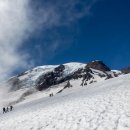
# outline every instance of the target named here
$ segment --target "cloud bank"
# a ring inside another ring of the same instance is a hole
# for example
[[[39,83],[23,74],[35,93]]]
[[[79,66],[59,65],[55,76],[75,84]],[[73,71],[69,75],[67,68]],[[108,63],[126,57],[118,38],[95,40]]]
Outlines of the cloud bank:
[[[29,61],[30,55],[30,54],[24,52],[24,50],[20,50],[21,46],[23,46],[28,43],[25,42],[29,37],[34,36],[35,32],[41,30],[46,30],[52,28],[52,27],[67,26],[79,19],[85,16],[90,14],[90,12],[91,8],[96,1],[94,0],[85,0],[87,1],[81,0],[55,0],[57,1],[51,0],[0,0],[0,81],[6,79],[11,73],[17,69],[24,68],[31,66],[31,62]],[[54,47],[54,48],[58,47],[58,45],[55,41],[49,48]]]
[[[11,72],[20,67],[24,67],[26,64],[26,57],[23,53],[21,56],[21,52],[18,51],[19,47],[23,44],[24,39],[26,39],[31,27],[30,25],[28,8],[29,1],[27,0],[0,0],[0,81],[8,77]]]

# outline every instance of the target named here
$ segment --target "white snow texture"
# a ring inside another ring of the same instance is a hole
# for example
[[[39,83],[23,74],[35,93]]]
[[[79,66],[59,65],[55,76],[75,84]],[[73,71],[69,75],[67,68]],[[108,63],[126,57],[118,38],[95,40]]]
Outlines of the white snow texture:
[[[79,80],[72,80],[70,81],[73,86],[74,87],[66,89],[61,93],[57,94],[52,97],[49,97],[49,93],[53,91],[55,95],[55,89],[52,87],[50,91],[38,92],[33,95],[28,96],[26,100],[14,106],[14,110],[5,114],[0,113],[0,130],[130,130],[130,74],[122,76],[108,80],[82,87],[78,85]],[[62,88],[62,83],[61,86]]]

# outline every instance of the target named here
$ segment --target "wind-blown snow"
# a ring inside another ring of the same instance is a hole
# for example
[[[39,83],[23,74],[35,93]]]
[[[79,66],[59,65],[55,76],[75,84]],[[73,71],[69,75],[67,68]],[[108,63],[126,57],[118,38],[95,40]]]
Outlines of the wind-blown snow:
[[[14,111],[10,112],[6,114],[0,114],[0,129],[3,130],[130,130],[130,75],[127,75],[112,79],[98,83],[93,84],[86,87],[79,87],[77,80],[70,83],[75,87],[66,89],[61,93],[57,94],[50,98],[48,95],[39,98],[38,95],[35,98],[30,96],[30,101],[18,104],[14,107]]]

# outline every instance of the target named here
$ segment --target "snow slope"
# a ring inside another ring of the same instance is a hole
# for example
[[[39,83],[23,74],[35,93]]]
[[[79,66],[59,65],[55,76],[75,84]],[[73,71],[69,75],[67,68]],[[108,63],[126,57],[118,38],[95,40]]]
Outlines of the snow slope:
[[[28,97],[30,101],[21,102],[15,106],[14,111],[10,112],[6,114],[0,114],[0,130],[130,130],[130,75],[122,76],[97,83],[89,85],[85,87],[78,86],[78,80],[71,82],[74,87],[66,89],[61,93],[57,94],[52,97],[37,95],[34,101],[34,97]]]

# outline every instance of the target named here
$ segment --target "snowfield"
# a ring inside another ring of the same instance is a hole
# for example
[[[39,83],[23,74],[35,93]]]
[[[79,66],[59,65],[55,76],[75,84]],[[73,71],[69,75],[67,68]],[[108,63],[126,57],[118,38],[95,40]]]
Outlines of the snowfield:
[[[122,76],[115,78],[86,86],[83,87],[79,86],[78,81],[71,81],[72,86],[74,87],[66,89],[61,93],[57,94],[52,97],[47,96],[42,96],[42,94],[35,94],[38,96],[29,96],[27,101],[22,102],[14,106],[14,111],[4,114],[0,113],[0,130],[130,130],[130,75]]]

